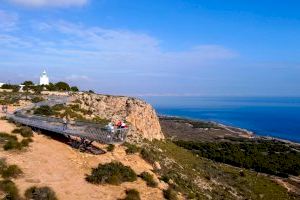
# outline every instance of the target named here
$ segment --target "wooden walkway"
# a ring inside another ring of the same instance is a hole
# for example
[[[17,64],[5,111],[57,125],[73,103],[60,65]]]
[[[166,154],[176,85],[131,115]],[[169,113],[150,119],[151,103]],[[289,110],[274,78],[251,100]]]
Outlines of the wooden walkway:
[[[109,130],[99,124],[95,123],[83,122],[79,122],[75,121],[74,123],[68,125],[67,128],[64,125],[63,120],[59,118],[39,116],[35,115],[31,115],[27,114],[27,111],[35,107],[38,107],[44,105],[53,106],[59,104],[66,104],[68,100],[68,97],[49,97],[49,99],[45,101],[37,103],[21,109],[16,110],[13,114],[7,114],[7,118],[9,118],[18,123],[38,129],[45,130],[51,132],[57,133],[65,136],[69,138],[74,137],[80,138],[81,143],[78,145],[90,144],[94,141],[101,143],[108,144],[124,143],[126,139],[128,128],[114,129],[114,132]]]

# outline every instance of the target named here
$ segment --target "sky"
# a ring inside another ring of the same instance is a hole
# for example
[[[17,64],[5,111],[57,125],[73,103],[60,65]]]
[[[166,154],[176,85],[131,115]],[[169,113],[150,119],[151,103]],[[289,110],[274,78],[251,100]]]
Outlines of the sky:
[[[168,96],[300,96],[300,2],[295,0],[142,0],[0,0],[0,82],[18,83],[27,80],[32,80],[37,83],[40,75],[45,68],[52,82],[65,81],[84,90],[91,89],[100,93],[118,94],[135,96],[139,95]]]

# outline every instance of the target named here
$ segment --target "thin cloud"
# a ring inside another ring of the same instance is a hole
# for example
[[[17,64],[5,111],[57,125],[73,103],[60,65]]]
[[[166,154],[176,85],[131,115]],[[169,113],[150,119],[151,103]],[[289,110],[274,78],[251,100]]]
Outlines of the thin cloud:
[[[64,80],[75,81],[87,81],[91,79],[87,76],[85,75],[81,75],[73,74],[64,78],[66,79]]]
[[[14,30],[17,28],[17,23],[19,18],[17,14],[8,12],[3,10],[0,10],[0,32],[3,31],[1,32],[5,31],[6,32]]]
[[[82,6],[87,4],[88,2],[88,0],[8,0],[8,1],[17,5],[19,5],[29,7],[63,7],[78,6]]]

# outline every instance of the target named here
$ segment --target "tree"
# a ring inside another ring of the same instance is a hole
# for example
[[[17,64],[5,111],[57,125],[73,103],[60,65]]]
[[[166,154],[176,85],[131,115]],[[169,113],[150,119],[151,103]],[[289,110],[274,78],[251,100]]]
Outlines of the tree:
[[[71,91],[76,92],[80,91],[79,90],[78,87],[74,86],[72,88],[71,86]]]
[[[70,88],[69,84],[68,84],[64,82],[59,82],[55,84],[55,88],[56,86],[57,90],[64,91],[69,91],[70,89]]]
[[[48,91],[56,91],[57,89],[55,84],[51,83],[48,83],[50,84],[45,86]]]
[[[31,81],[25,81],[21,84],[27,86],[31,86],[35,84]]]
[[[35,86],[32,88],[34,90],[35,94],[40,94],[43,90],[43,86],[39,85]]]

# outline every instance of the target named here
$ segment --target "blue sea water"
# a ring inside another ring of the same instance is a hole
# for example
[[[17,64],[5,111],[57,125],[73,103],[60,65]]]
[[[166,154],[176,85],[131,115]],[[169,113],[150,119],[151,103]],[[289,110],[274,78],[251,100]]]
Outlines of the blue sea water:
[[[219,97],[141,97],[146,101],[153,105],[157,112],[162,115],[167,115],[184,117],[194,119],[198,119],[218,122],[227,125],[248,129],[258,135],[269,136],[300,142],[300,97]]]

